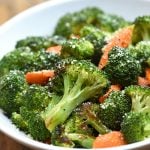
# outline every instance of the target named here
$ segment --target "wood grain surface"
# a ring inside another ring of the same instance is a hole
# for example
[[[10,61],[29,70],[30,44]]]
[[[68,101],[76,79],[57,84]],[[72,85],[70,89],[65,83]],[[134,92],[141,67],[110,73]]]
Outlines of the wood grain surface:
[[[0,24],[4,23],[6,21],[17,14],[26,9],[42,2],[47,1],[45,0],[0,0]],[[15,141],[4,134],[0,132],[0,150],[33,150]]]

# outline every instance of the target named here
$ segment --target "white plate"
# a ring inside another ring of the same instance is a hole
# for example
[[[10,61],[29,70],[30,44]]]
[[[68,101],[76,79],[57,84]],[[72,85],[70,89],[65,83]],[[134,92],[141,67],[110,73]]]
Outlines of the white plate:
[[[40,35],[47,35],[52,34],[54,28],[59,17],[67,12],[71,12],[76,11],[88,6],[96,6],[101,8],[105,11],[110,13],[114,13],[124,17],[129,20],[134,20],[135,17],[141,15],[150,15],[150,0],[52,0],[39,5],[32,8],[20,14],[9,21],[0,27],[0,58],[9,51],[13,49],[16,41],[27,36]],[[68,148],[62,148],[46,144],[33,140],[22,132],[15,128],[7,117],[0,111],[0,130],[9,136],[18,141],[26,145],[36,149],[48,149],[46,150],[54,149],[58,149],[65,150]],[[145,150],[146,149],[150,149],[150,140],[144,141],[128,145],[115,148],[107,148],[110,150],[115,149],[113,150],[141,149]]]

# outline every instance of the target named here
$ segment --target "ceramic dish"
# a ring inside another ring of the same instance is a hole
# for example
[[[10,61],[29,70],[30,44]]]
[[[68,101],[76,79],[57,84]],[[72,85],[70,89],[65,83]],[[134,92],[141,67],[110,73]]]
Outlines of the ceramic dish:
[[[24,38],[27,36],[36,35],[50,35],[53,31],[58,19],[67,12],[71,12],[76,11],[88,6],[95,6],[99,7],[108,13],[112,13],[117,14],[129,20],[133,20],[137,16],[146,14],[150,16],[150,1],[148,0],[104,0],[106,1],[98,0],[52,0],[34,7],[20,14],[1,26],[0,29],[0,58],[5,54],[11,50],[12,50],[17,40]],[[23,133],[18,130],[4,114],[0,110],[0,130],[12,138],[27,146],[31,147],[35,149],[39,149],[56,150],[56,149],[65,150],[69,148],[63,148],[50,145],[39,142],[32,139]],[[141,142],[119,147],[111,148],[104,149],[109,150],[116,149],[114,150],[141,149],[150,149],[150,140],[146,140]]]

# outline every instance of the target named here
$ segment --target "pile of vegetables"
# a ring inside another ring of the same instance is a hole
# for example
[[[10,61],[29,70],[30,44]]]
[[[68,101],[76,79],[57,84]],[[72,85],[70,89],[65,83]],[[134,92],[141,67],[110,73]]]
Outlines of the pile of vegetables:
[[[150,16],[141,16],[136,18],[134,22],[129,22],[119,16],[105,13],[100,8],[92,7],[73,13],[69,13],[60,18],[52,36],[36,36],[28,37],[17,42],[14,50],[5,55],[0,61],[0,107],[4,112],[20,130],[31,136],[33,139],[58,146],[66,147],[87,148],[99,148],[119,146],[136,142],[142,141],[150,137]]]

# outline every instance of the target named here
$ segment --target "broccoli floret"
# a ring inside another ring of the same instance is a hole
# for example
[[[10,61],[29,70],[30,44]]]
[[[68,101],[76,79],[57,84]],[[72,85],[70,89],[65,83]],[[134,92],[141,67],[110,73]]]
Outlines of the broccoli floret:
[[[83,119],[81,120],[95,129],[99,134],[104,134],[110,131],[105,125],[103,125],[99,117],[100,108],[99,104],[94,103],[90,102],[85,102],[87,103],[84,103],[79,107],[75,110],[77,115],[78,115],[80,119]]]
[[[28,125],[27,121],[24,120],[24,119],[19,113],[13,112],[11,118],[12,121],[16,126],[18,128],[26,133],[28,133]]]
[[[17,42],[16,47],[16,48],[23,47],[28,47],[32,49],[32,51],[39,51],[40,49],[47,48],[49,45],[50,47],[51,42],[50,41],[46,41],[48,40],[44,37],[36,36],[30,36],[32,37],[28,37]]]
[[[67,41],[63,44],[61,52],[61,56],[64,58],[71,57],[75,57],[77,59],[90,59],[94,54],[94,47],[92,43],[87,40],[86,40],[83,38],[79,39],[71,39]]]
[[[20,108],[20,114],[22,117],[27,123],[28,128],[28,132],[33,138],[33,139],[41,141],[44,141],[48,139],[49,137],[50,139],[50,133],[47,129],[45,125],[45,123],[42,117],[42,112],[32,110],[28,110],[28,108],[23,106],[21,107]]]
[[[133,84],[137,84],[138,80],[138,77],[142,71],[141,67],[140,62],[133,57],[129,52],[128,50],[124,48],[114,47],[109,54],[108,62],[105,68],[104,69],[105,71],[108,75],[113,84],[119,84],[123,86],[127,86]]]
[[[64,124],[57,126],[53,132],[52,133],[51,141],[53,145],[67,147],[78,147],[91,148],[94,140],[94,136],[92,136],[92,132],[93,132],[91,128],[87,126],[87,124],[81,119],[76,115],[74,113]]]
[[[145,65],[147,60],[150,58],[150,41],[142,41],[138,43],[136,43],[138,44],[134,47],[129,48],[130,53],[138,60],[139,60],[141,64]]]
[[[134,27],[132,39],[132,43],[135,44],[141,41],[146,41],[150,40],[150,16],[140,16],[142,17],[137,17],[134,22],[135,26]]]
[[[32,62],[27,62],[25,66],[24,65],[24,70],[25,72],[34,71],[45,70],[49,69],[54,70],[55,68],[56,63],[60,61],[61,59],[59,55],[45,51],[46,50],[42,50],[38,52],[37,53],[35,56],[34,60],[30,61]]]
[[[92,43],[94,47],[94,54],[91,61],[95,64],[98,65],[100,56],[102,55],[102,51],[101,50],[102,48],[106,43],[105,39],[106,33],[102,32],[101,30],[96,27],[89,25],[87,26],[85,26],[81,29],[80,34],[81,37],[85,37],[84,38]]]
[[[55,83],[58,81],[62,83],[64,87],[62,88],[61,86],[61,89],[65,89],[63,93],[62,98],[59,103],[55,106],[49,111],[47,116],[45,119],[46,127],[51,131],[53,131],[56,126],[62,123],[67,119],[74,109],[82,103],[90,98],[103,94],[106,89],[109,85],[109,82],[105,74],[101,71],[95,66],[91,63],[83,60],[79,61],[70,59],[66,59],[68,60],[63,60],[58,66],[58,70],[56,72],[56,76],[59,76],[56,79],[60,78],[60,79],[56,81],[55,78],[54,78],[49,82],[55,82]],[[55,88],[54,89],[60,88],[60,83],[59,85],[51,83],[50,85],[56,85],[54,86]]]
[[[78,113],[76,113],[76,109],[66,121],[64,124],[57,126],[55,130],[52,132],[52,136],[51,138],[52,144],[59,146],[72,147],[76,147],[91,148],[94,140],[94,130],[90,127],[88,125],[86,121],[84,121],[84,119],[79,116],[82,116]]]
[[[31,52],[31,49],[27,47],[24,47],[16,49],[14,51],[10,52],[6,55],[0,60],[0,76],[2,76],[8,73],[9,73],[10,70],[22,70],[23,72],[24,68],[26,68],[26,64],[29,63],[33,62],[33,61],[35,58],[35,54],[32,50]]]
[[[36,71],[44,69],[55,69],[55,65],[59,60],[60,62],[60,56],[56,54],[48,52],[44,50],[41,50],[37,52],[33,52],[29,47],[22,47],[17,49],[16,49],[13,51],[4,56],[0,61],[0,76],[2,76],[8,73],[9,73],[10,70],[20,70],[25,72],[32,71]]]
[[[51,41],[51,46],[60,45],[62,45],[66,40],[66,38],[62,36],[58,35],[54,35],[54,36],[47,37],[47,40],[50,41]]]
[[[135,112],[146,112],[150,110],[150,88],[148,87],[143,87],[135,85],[132,85],[128,87],[125,90],[126,95],[128,95],[131,99],[132,102],[132,106],[131,110]]]
[[[27,47],[31,48],[32,51],[38,51],[42,49],[46,49],[51,46],[58,45],[62,45],[65,40],[65,38],[61,36],[56,35],[54,36],[46,37],[38,36],[34,36],[28,37],[17,42],[16,47],[17,48],[23,47]]]
[[[51,105],[52,100],[52,96],[49,91],[48,87],[46,86],[34,85],[29,86],[25,91],[20,94],[20,96],[23,102],[23,107],[20,108],[20,113],[24,120],[27,122],[28,126],[28,130],[32,137],[37,140],[43,141],[50,137],[50,133],[47,129],[45,125],[45,123],[43,117],[43,113],[47,108],[50,104]]]
[[[80,35],[81,37],[85,37],[91,35],[92,33],[91,41],[93,41],[96,39],[96,40],[104,38],[105,34],[105,32],[102,32],[99,28],[92,25],[87,25],[83,27],[80,31]],[[94,39],[92,40],[92,36]]]
[[[74,147],[91,148],[93,143],[93,141],[95,138],[96,135],[97,137],[99,133],[102,134],[109,132],[109,128],[108,130],[101,122],[98,118],[99,106],[100,105],[95,103],[89,102],[85,102],[79,107],[75,109],[71,115],[66,121],[65,123],[56,127],[56,128],[52,133],[52,144],[60,146]]]
[[[120,91],[115,91],[117,92],[111,92],[111,93],[107,99],[102,103],[101,102],[100,107],[99,116],[103,124],[104,124],[109,128],[113,130],[120,130],[120,125],[123,119],[124,115],[130,111],[131,109],[131,101],[128,96],[125,95],[124,92]]]
[[[57,35],[59,35],[69,38],[71,34],[73,34],[78,35],[82,27],[86,25],[91,24],[96,25],[98,21],[97,19],[97,15],[99,14],[103,14],[102,10],[99,9],[95,7],[90,7],[92,8],[87,8],[83,9],[80,11],[73,13],[69,13],[60,18],[56,26],[54,34]]]
[[[120,28],[122,28],[130,24],[123,18],[117,15],[107,14],[101,14],[99,15],[98,16],[98,20],[99,28],[104,31],[111,32],[113,32],[119,29]]]
[[[121,130],[124,135],[125,139],[128,143],[132,143],[144,140],[148,138],[150,138],[150,114],[149,112],[145,113],[137,112],[131,112],[127,114],[126,114],[125,118],[124,118],[122,123],[121,126]]]
[[[41,112],[42,111],[47,107],[51,100],[52,95],[50,94],[52,93],[48,92],[49,90],[47,86],[43,86],[35,84],[34,84],[32,85],[31,85],[23,91],[24,92],[20,94],[20,96],[23,101],[23,106],[25,106],[28,110],[37,111]]]
[[[0,108],[1,108],[5,111],[8,116],[10,116],[12,112],[18,112],[19,110],[19,108],[22,104],[22,100],[18,98],[20,93],[21,92],[25,89],[26,89],[28,85],[27,84],[24,77],[24,73],[23,72],[14,70],[15,71],[10,71],[10,73],[6,75],[1,78],[0,79]]]

